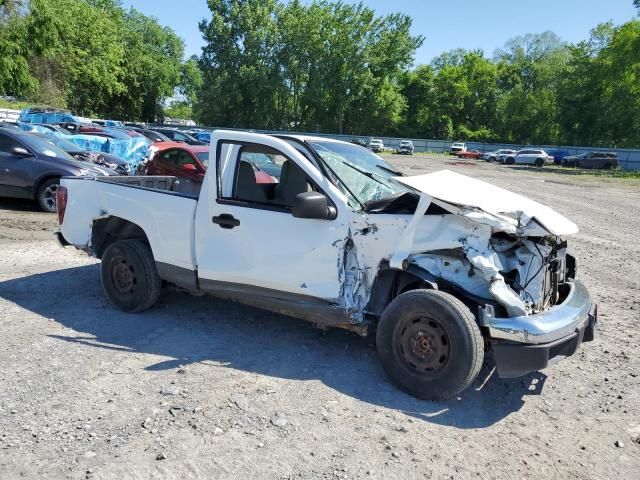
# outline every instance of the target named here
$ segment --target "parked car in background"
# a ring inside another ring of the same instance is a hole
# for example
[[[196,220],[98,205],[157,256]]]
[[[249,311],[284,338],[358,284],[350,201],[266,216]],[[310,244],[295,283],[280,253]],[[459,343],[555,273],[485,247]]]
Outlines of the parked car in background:
[[[210,132],[205,131],[201,131],[193,134],[193,137],[200,141],[208,144],[210,142],[211,134]]]
[[[384,151],[384,145],[382,140],[373,138],[369,143],[368,148],[372,151],[377,153],[380,152]]]
[[[0,128],[0,196],[6,197],[32,199],[36,200],[40,208],[46,212],[56,212],[56,193],[61,177],[66,176],[94,176],[117,175],[111,170],[100,166],[78,161],[53,144],[31,133],[13,129]]]
[[[456,142],[451,145],[449,153],[455,155],[461,152],[467,151],[466,150],[466,144],[463,142]]]
[[[40,127],[44,128],[54,133],[65,135],[69,135],[72,133],[67,130],[57,125],[47,124],[29,124],[32,125],[36,125]]]
[[[366,140],[358,138],[353,138],[351,141],[351,143],[357,145],[367,148],[368,146],[368,144]]]
[[[20,130],[20,126],[17,122],[4,120],[0,120],[0,127],[3,128],[15,129]]]
[[[569,151],[561,149],[548,149],[550,150],[546,150],[547,154],[552,156],[555,164],[561,164],[563,159],[566,157],[572,155]]]
[[[508,156],[512,156],[516,154],[516,150],[508,149],[500,149],[490,153],[485,156],[488,161],[494,161],[498,162],[503,163]]]
[[[53,144],[64,151],[76,160],[95,164],[109,169],[120,175],[131,175],[131,167],[126,161],[115,155],[109,153],[88,151],[83,149],[76,144],[63,138],[52,135],[48,135],[36,133],[31,134],[38,136],[44,140]]]
[[[475,150],[467,150],[462,152],[458,152],[456,155],[460,158],[464,158],[479,159],[481,155],[479,151],[474,149]]]
[[[264,150],[256,149],[250,146],[248,146],[243,149],[242,156],[242,160],[247,161],[260,171],[256,173],[256,179],[257,183],[271,183],[271,180],[266,179],[262,174],[265,173],[274,179],[279,180],[281,176],[282,164],[277,155],[264,153]]]
[[[209,150],[208,146],[190,146],[180,142],[173,142],[162,142],[154,144],[155,150],[148,162],[146,166],[146,174],[151,175],[174,176],[193,180],[202,181],[208,165]]]
[[[612,152],[589,152],[578,155],[565,157],[562,162],[563,166],[583,168],[594,169],[607,169],[619,167],[619,159],[616,153]]]
[[[152,128],[153,131],[158,132],[166,136],[172,141],[177,142],[181,142],[185,143],[189,145],[206,145],[206,143],[196,139],[192,136],[185,132],[181,132],[180,130],[171,128],[165,128],[159,127],[157,128]]]
[[[153,142],[168,142],[172,140],[160,132],[152,130],[147,129],[140,127],[127,127],[131,130],[135,131],[144,136]]]
[[[413,155],[415,148],[413,142],[410,140],[401,140],[397,149],[396,148],[396,153],[399,154],[404,154]]]
[[[84,127],[89,128],[94,127],[95,129],[95,125],[75,122],[69,122],[53,122],[48,125],[56,125],[64,129],[73,134],[77,134],[82,133],[80,128]]]
[[[173,176],[199,182],[203,180],[208,166],[209,152],[209,146],[190,146],[183,143],[175,142],[162,143],[154,144],[155,150],[146,165],[146,175]],[[255,173],[255,181],[260,184],[275,183],[275,179],[257,166],[250,162]]]
[[[85,126],[84,126],[81,126],[79,130],[79,134],[85,134],[103,137],[118,140],[130,140],[134,136],[139,136],[140,134],[133,130],[125,130],[120,128],[114,127]]]
[[[538,149],[523,149],[518,151],[515,155],[510,155],[506,156],[504,163],[508,165],[517,164],[529,164],[541,167],[548,163],[553,162],[553,157],[548,155],[544,150]]]

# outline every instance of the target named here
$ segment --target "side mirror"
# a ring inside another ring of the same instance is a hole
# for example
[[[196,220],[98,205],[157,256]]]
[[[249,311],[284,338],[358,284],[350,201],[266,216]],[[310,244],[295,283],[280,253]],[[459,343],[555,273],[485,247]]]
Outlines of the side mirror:
[[[33,155],[26,149],[22,147],[15,147],[12,151],[14,155],[22,157],[33,157]]]
[[[336,218],[337,213],[334,207],[328,205],[328,201],[326,196],[317,192],[304,192],[296,195],[292,211],[293,216],[299,218],[332,220]]]
[[[182,166],[182,170],[189,173],[196,173],[198,170],[194,164],[190,163],[187,163]]]

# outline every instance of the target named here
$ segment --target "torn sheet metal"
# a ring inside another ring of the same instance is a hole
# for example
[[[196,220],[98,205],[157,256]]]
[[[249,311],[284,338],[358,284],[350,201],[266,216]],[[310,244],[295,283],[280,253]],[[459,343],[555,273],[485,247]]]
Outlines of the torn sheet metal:
[[[414,242],[416,230],[423,218],[432,200],[429,195],[422,193],[420,199],[413,217],[405,229],[398,242],[398,245],[390,260],[390,267],[399,269],[402,268],[402,264],[408,257],[412,249]]]
[[[510,233],[516,233],[521,236],[540,236],[540,226],[549,234],[558,236],[578,233],[578,228],[574,223],[550,208],[525,197],[476,179],[447,170],[443,170],[433,173],[407,177],[394,177],[398,182],[431,196],[436,200],[458,207],[458,211],[452,212],[466,217],[475,221],[490,222],[503,231]],[[437,203],[445,208],[447,206]]]

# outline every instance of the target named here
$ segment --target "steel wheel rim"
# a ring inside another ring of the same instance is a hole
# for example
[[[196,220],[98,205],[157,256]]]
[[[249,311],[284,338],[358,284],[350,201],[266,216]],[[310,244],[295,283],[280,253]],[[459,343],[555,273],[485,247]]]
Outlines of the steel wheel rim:
[[[111,271],[111,276],[114,286],[119,293],[124,294],[133,294],[135,286],[137,285],[137,279],[134,267],[127,262],[126,258],[119,256],[112,262]]]
[[[46,208],[50,210],[56,210],[56,195],[58,188],[58,184],[51,184],[46,187],[43,191],[42,196],[42,201]]]
[[[447,332],[436,319],[425,317],[419,317],[403,325],[398,332],[396,343],[398,353],[406,365],[415,372],[425,375],[433,374],[445,367],[451,356],[451,343]]]

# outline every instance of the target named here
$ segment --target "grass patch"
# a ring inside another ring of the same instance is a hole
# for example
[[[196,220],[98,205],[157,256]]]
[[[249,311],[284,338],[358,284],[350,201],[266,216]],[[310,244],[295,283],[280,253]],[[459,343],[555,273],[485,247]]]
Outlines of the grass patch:
[[[640,171],[636,170],[612,169],[586,169],[570,167],[564,167],[553,165],[555,166],[546,166],[539,170],[555,173],[561,173],[571,175],[590,177],[597,178],[616,178],[640,180]]]
[[[21,110],[31,105],[29,102],[17,101],[10,101],[2,99],[0,99],[0,108],[7,109]]]

